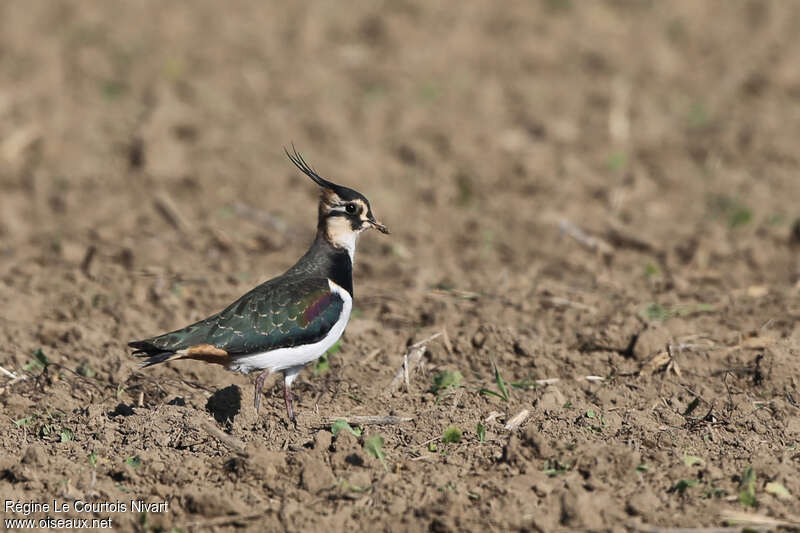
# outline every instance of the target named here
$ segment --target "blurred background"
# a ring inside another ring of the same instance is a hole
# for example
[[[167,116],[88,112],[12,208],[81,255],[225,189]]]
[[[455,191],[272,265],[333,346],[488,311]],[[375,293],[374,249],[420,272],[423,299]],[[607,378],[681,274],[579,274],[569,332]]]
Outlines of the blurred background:
[[[316,192],[287,162],[282,149],[293,141],[322,174],[362,190],[396,234],[390,240],[369,236],[359,259],[370,265],[378,250],[391,248],[397,260],[372,266],[418,289],[434,283],[497,284],[509,272],[523,272],[552,253],[569,261],[552,237],[561,218],[588,230],[604,231],[611,222],[631,226],[640,238],[666,250],[704,240],[697,261],[704,267],[720,267],[710,256],[724,255],[727,268],[789,283],[797,273],[761,250],[750,250],[751,263],[732,261],[765,240],[787,239],[800,187],[796,172],[800,80],[795,2],[580,2],[546,0],[510,3],[501,9],[484,2],[418,4],[413,2],[351,4],[346,9],[334,2],[301,3],[278,7],[256,2],[174,2],[3,3],[2,9],[2,68],[0,72],[0,137],[2,144],[0,234],[4,253],[38,253],[57,242],[62,254],[94,242],[101,258],[129,248],[135,265],[180,265],[176,252],[210,252],[203,260],[257,275],[301,251],[314,227]],[[281,230],[266,236],[250,208],[267,212],[284,230],[297,231],[302,238],[283,241]],[[177,228],[153,211],[170,200],[184,227]],[[292,248],[282,254],[261,254],[283,244]],[[231,247],[216,258],[217,239]]]
[[[674,337],[703,333],[720,346],[767,333],[788,343],[776,356],[774,369],[789,368],[797,354],[800,280],[800,151],[800,3],[757,1],[647,1],[373,2],[151,1],[0,2],[0,359],[4,368],[23,368],[38,348],[70,369],[86,363],[109,390],[138,386],[152,402],[170,399],[165,390],[138,382],[124,342],[184,325],[224,306],[241,293],[288,268],[306,249],[315,234],[317,188],[291,165],[282,151],[293,143],[321,175],[361,191],[393,235],[365,234],[355,259],[356,313],[342,347],[345,362],[380,349],[370,368],[338,370],[365,390],[391,376],[407,343],[446,326],[456,351],[432,350],[432,366],[458,365],[467,377],[490,376],[490,355],[518,378],[600,374],[636,366]],[[156,370],[154,376],[182,376],[208,384],[236,382],[249,391],[248,379],[189,365]],[[710,397],[724,395],[725,387],[694,376]],[[30,403],[5,408],[8,416],[23,416],[37,400]],[[62,401],[80,404],[80,394],[65,388]],[[716,364],[700,357],[695,371]],[[700,504],[686,516],[705,517]]]

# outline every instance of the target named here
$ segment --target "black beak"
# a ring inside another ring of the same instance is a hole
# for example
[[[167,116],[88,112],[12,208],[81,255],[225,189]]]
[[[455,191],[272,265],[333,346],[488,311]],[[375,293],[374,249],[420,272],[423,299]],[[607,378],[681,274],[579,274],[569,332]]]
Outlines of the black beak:
[[[386,226],[378,222],[374,217],[370,217],[368,220],[372,227],[385,234],[390,234],[390,232]]]

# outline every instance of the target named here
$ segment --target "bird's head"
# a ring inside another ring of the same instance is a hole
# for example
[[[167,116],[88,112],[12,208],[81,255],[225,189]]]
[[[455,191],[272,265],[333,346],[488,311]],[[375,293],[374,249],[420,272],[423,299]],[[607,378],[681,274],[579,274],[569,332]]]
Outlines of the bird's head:
[[[388,229],[375,218],[371,210],[370,203],[364,195],[350,188],[335,184],[317,174],[298,152],[293,148],[292,153],[286,150],[287,155],[294,165],[321,187],[322,191],[319,207],[319,216],[318,229],[323,232],[328,241],[335,246],[346,249],[352,253],[354,249],[356,238],[362,231],[372,228],[376,229],[385,234],[389,233]]]

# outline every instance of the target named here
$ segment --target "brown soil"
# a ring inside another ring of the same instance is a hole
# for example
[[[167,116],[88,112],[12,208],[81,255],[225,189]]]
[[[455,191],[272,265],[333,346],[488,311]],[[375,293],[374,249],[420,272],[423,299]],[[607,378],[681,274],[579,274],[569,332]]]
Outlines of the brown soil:
[[[0,365],[28,378],[14,382],[1,375],[0,496],[22,501],[167,501],[169,512],[72,515],[111,518],[121,530],[355,530],[542,530],[585,528],[622,531],[635,525],[720,526],[731,511],[797,520],[800,485],[798,353],[800,349],[800,155],[800,46],[797,2],[581,2],[571,1],[442,4],[412,0],[344,7],[340,3],[98,2],[2,2],[0,10]],[[393,235],[365,234],[355,261],[356,313],[327,371],[306,370],[297,382],[299,429],[286,426],[280,380],[271,381],[259,416],[252,409],[252,378],[186,361],[139,371],[125,342],[185,325],[219,309],[256,284],[283,271],[302,253],[313,235],[317,190],[287,162],[281,147],[293,141],[320,172],[363,192]],[[409,345],[443,330],[448,334],[429,343],[422,370],[412,374],[408,390],[388,387]],[[365,426],[363,436],[331,435],[329,419],[347,415],[399,415],[414,420],[391,426]],[[435,374],[449,370],[463,374],[463,385],[438,396],[430,391]],[[476,389],[495,389],[492,359],[508,385],[508,402]],[[365,438],[383,436],[386,468],[364,449]],[[450,424],[464,430],[459,444],[440,441]],[[531,413],[517,430],[503,428],[523,408]],[[754,508],[742,478],[753,467]],[[51,363],[45,370],[32,363],[36,349]],[[790,492],[788,499],[775,494],[776,483]]]

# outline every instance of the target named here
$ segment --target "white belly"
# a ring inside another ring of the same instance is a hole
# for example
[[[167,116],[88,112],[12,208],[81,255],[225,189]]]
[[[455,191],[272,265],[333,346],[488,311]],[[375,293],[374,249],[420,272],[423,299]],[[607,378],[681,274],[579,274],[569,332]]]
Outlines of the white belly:
[[[352,308],[352,299],[349,293],[334,282],[328,280],[331,291],[341,297],[344,303],[341,315],[339,319],[324,338],[313,344],[280,349],[238,357],[228,365],[228,369],[246,374],[252,371],[268,369],[273,372],[282,371],[294,367],[302,367],[316,360],[336,343],[342,335],[349,320]]]

